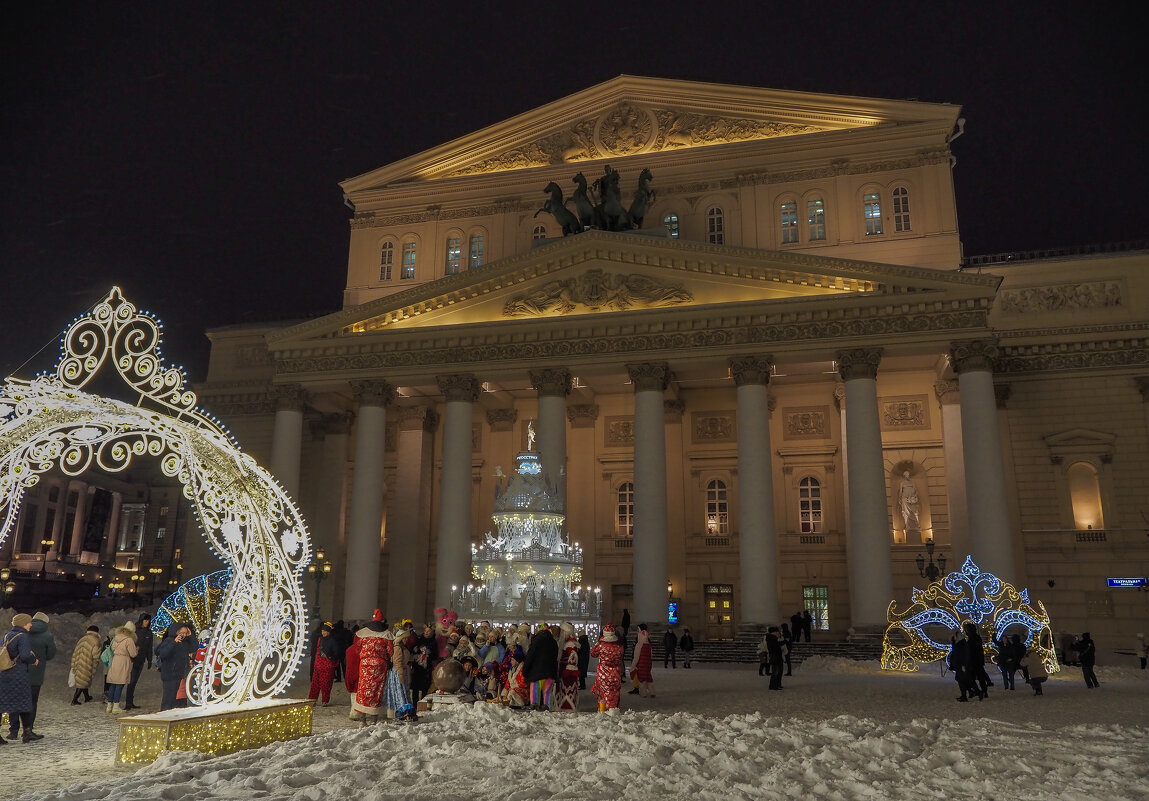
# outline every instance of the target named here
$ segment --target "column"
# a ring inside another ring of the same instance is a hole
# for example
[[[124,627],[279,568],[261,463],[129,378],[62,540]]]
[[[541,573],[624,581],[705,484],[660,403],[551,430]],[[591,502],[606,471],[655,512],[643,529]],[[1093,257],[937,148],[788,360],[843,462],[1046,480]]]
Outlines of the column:
[[[117,540],[119,536],[123,497],[119,491],[113,493],[111,510],[100,552],[100,564],[109,563],[114,559],[117,546]]]
[[[462,586],[470,580],[472,496],[472,407],[480,392],[480,384],[471,373],[437,377],[438,384],[446,399],[444,415],[443,444],[437,548],[437,566],[435,596],[437,606],[450,606],[452,586]]]
[[[347,533],[347,552],[343,604],[343,618],[348,621],[370,619],[373,609],[378,606],[379,571],[383,500],[384,438],[387,406],[394,397],[394,390],[386,381],[353,381],[352,391],[358,402],[355,451],[350,518]]]
[[[626,366],[635,394],[634,452],[635,514],[633,537],[633,572],[634,606],[632,617],[634,626],[643,622],[657,626],[665,625],[667,616],[666,589],[668,574],[666,459],[663,394],[669,383],[670,369],[667,363],[645,363]]]
[[[940,406],[943,436],[943,452],[946,469],[946,486],[950,533],[950,546],[955,569],[960,568],[965,556],[971,552],[962,435],[960,404],[960,394],[957,380],[938,380],[934,387]]]
[[[971,548],[974,560],[982,570],[993,573],[1007,581],[1015,581],[1012,538],[1001,449],[1001,442],[992,372],[992,361],[997,355],[996,344],[988,340],[976,340],[971,342],[953,343],[950,356],[959,381],[961,417]]]
[[[848,541],[848,557],[850,584],[851,624],[858,631],[882,632],[886,624],[886,610],[893,594],[888,503],[884,471],[876,386],[876,375],[882,354],[881,349],[853,349],[837,353],[838,371],[845,385],[846,431],[849,442],[847,461],[850,525]]]
[[[86,527],[87,511],[90,507],[90,497],[89,486],[85,483],[81,482],[76,484],[77,492],[77,500],[72,530],[71,532],[64,532],[64,536],[70,537],[68,547],[64,548],[62,542],[57,546],[60,553],[73,556],[78,563],[82,548]]]
[[[299,384],[275,385],[273,392],[277,402],[269,470],[293,498],[298,498],[302,435],[303,411],[305,392]]]
[[[772,448],[769,427],[768,381],[773,357],[750,355],[730,359],[730,367],[737,389],[738,503],[740,575],[740,623],[758,626],[777,624],[780,619],[778,591],[777,540],[775,527],[771,462]]]
[[[396,472],[393,496],[401,506],[387,521],[388,578],[384,611],[392,621],[408,617],[416,621],[427,620],[429,554],[431,537],[430,526],[433,485],[434,436],[439,424],[439,417],[434,409],[424,406],[399,407],[395,450],[397,463],[400,467]]]
[[[566,467],[566,399],[572,388],[570,370],[563,368],[553,369],[533,370],[529,372],[532,385],[538,393],[539,418],[538,449],[544,474],[559,487],[561,495],[565,498],[564,476]]]
[[[350,412],[324,415],[311,423],[312,436],[321,440],[321,467],[319,473],[319,488],[310,525],[315,550],[324,548],[334,568],[333,572],[321,586],[323,600],[316,599],[320,609],[334,612],[336,608],[335,599],[345,598],[344,591],[347,541],[344,521],[346,472],[349,444],[349,435],[353,418]]]
[[[596,479],[602,474],[594,469],[596,425],[600,410],[595,403],[567,405],[567,417],[570,427],[570,437],[571,455],[566,483],[566,504],[568,509],[590,510],[594,508]],[[584,560],[583,584],[597,576],[593,571],[587,571],[584,565],[594,565],[596,559],[595,514],[582,514],[567,518],[565,525],[571,543],[578,543],[583,550]]]

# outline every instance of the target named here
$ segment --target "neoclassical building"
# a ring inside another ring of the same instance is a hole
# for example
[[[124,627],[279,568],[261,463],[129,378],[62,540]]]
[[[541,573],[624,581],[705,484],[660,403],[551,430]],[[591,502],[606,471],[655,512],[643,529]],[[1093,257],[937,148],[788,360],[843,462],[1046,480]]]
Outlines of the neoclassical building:
[[[390,617],[424,618],[470,578],[470,546],[491,530],[497,473],[510,469],[532,423],[544,469],[565,485],[568,535],[584,549],[583,582],[599,589],[611,615],[665,624],[669,598],[697,637],[720,640],[811,608],[825,637],[884,628],[889,601],[907,602],[928,540],[956,569],[966,556],[1045,602],[1057,628],[1132,637],[1149,610],[1144,593],[1107,587],[1107,578],[1147,575],[1149,257],[1142,250],[963,260],[953,187],[950,142],[961,129],[958,107],[623,76],[341,184],[352,213],[343,311],[303,322],[213,329],[210,369],[200,397],[298,498],[334,568],[321,605],[357,620],[381,605]]]

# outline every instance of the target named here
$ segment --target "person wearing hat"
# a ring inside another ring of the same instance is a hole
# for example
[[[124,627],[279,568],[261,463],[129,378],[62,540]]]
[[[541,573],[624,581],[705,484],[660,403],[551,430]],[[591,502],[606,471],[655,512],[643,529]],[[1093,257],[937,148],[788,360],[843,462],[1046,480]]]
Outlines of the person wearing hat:
[[[162,695],[160,711],[176,708],[179,704],[179,694],[194,661],[198,648],[198,642],[190,626],[186,623],[173,622],[166,630],[163,638],[154,651],[159,660]]]
[[[81,637],[74,648],[70,664],[71,672],[74,679],[75,689],[72,704],[79,705],[81,693],[87,703],[92,700],[89,688],[99,666],[99,657],[102,649],[98,626],[93,625],[88,627],[87,631]]]
[[[33,625],[31,615],[21,613],[12,617],[12,627],[0,642],[0,647],[6,648],[9,656],[16,662],[8,670],[0,671],[0,712],[7,712],[10,720],[24,725],[23,741],[28,744],[43,737],[34,733],[31,725],[33,704],[29,669],[39,663],[39,659],[32,650],[28,633]],[[0,745],[8,742],[0,737]],[[12,739],[17,735],[9,734]]]
[[[1100,686],[1094,670],[1096,655],[1096,643],[1092,640],[1089,632],[1084,632],[1079,640],[1072,647],[1080,653],[1078,659],[1087,688],[1092,689]]]
[[[510,664],[505,685],[503,699],[512,709],[519,710],[526,709],[529,703],[530,692],[522,673],[525,654],[520,646],[516,645],[508,650]]]
[[[322,705],[327,707],[330,703],[330,697],[336,669],[339,661],[339,645],[332,635],[334,625],[330,622],[324,622],[320,628],[320,634],[316,646],[314,665],[308,698],[312,700],[319,700],[322,695]]]
[[[46,663],[55,657],[57,650],[53,636],[49,630],[49,618],[46,613],[39,611],[33,615],[31,627],[29,631],[29,639],[32,650],[39,659],[39,663],[29,668],[29,676],[31,687],[33,703],[31,724],[28,728],[34,728],[38,707],[38,700],[45,677]]]
[[[359,651],[358,681],[352,700],[351,719],[360,721],[362,726],[377,723],[383,707],[382,701],[387,675],[390,669],[393,650],[393,636],[380,609],[375,609],[371,620],[356,632],[355,638]]]
[[[133,659],[131,676],[125,690],[124,703],[125,710],[137,709],[134,700],[135,688],[145,668],[150,669],[152,665],[153,651],[153,634],[150,627],[151,617],[150,613],[141,613],[135,625],[138,653]]]
[[[108,699],[105,710],[108,713],[121,713],[125,711],[123,694],[126,685],[130,681],[133,661],[138,652],[135,624],[129,621],[114,631],[112,642],[112,660],[107,674],[108,690]]]
[[[623,647],[614,625],[608,623],[604,627],[600,638],[590,651],[590,655],[598,660],[596,668],[596,678],[590,690],[598,699],[598,711],[603,712],[610,709],[617,709],[620,704],[620,694],[623,659]]]
[[[536,633],[531,639],[524,659],[523,676],[530,688],[531,704],[536,710],[545,711],[552,707],[554,688],[557,679],[559,650],[558,645],[546,622],[540,624]]]
[[[394,710],[394,718],[395,722],[418,721],[414,705],[411,701],[410,684],[410,676],[411,649],[415,638],[413,630],[405,621],[397,625],[393,633],[393,647],[391,665],[387,675],[384,698],[384,705],[389,709]]]
[[[559,646],[560,652],[558,670],[557,693],[557,708],[561,711],[578,711],[579,679],[579,643],[572,624],[564,621],[559,628]]]
[[[632,662],[629,674],[638,684],[629,694],[639,694],[645,697],[654,697],[652,669],[653,661],[651,644],[647,625],[643,622],[639,627],[636,643],[632,656]]]

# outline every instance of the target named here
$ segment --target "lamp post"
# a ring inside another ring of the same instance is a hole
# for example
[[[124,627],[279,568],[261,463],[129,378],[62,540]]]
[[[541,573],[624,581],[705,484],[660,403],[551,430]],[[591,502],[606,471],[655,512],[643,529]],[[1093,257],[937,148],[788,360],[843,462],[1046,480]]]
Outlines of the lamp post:
[[[154,604],[156,597],[156,585],[159,575],[163,573],[163,568],[159,567],[152,567],[148,569],[148,573],[152,576],[151,601]]]
[[[316,594],[313,619],[320,620],[320,606],[319,602],[320,594],[320,587],[322,582],[332,570],[332,565],[327,561],[323,550],[318,550],[312,563],[308,565],[308,572],[314,579],[316,588],[315,593]]]
[[[40,579],[46,579],[46,573],[47,555],[56,542],[52,539],[42,539],[40,543],[42,547],[42,561],[40,573]]]
[[[0,570],[0,581],[3,585],[3,592],[7,595],[14,593],[16,586],[14,581],[10,581],[11,573],[9,568],[6,567]]]
[[[935,566],[934,559],[935,544],[931,537],[925,540],[925,546],[929,559],[928,566],[926,563],[926,559],[919,553],[916,558],[916,564],[920,575],[932,582],[937,580],[945,571],[946,557],[942,552],[938,554],[937,564]]]

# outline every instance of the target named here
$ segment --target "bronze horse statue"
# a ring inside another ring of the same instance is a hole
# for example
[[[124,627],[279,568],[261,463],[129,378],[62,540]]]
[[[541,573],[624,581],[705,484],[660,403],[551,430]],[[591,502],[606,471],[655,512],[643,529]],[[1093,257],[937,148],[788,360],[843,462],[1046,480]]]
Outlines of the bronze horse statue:
[[[602,200],[600,204],[595,208],[597,222],[601,228],[611,231],[621,231],[628,230],[632,227],[631,222],[626,210],[621,203],[621,193],[619,185],[620,178],[619,173],[610,166],[606,165],[603,176],[595,181],[595,185]]]
[[[651,171],[647,168],[643,168],[638,179],[638,187],[634,194],[632,203],[628,211],[629,218],[635,228],[641,228],[646,213],[655,200],[655,191],[649,188],[649,184],[653,177]]]
[[[576,213],[584,228],[592,227],[595,220],[595,211],[588,192],[587,181],[583,173],[579,172],[572,180],[578,186],[569,201],[574,203]]]
[[[534,215],[535,219],[541,213],[550,213],[561,227],[564,236],[580,233],[583,231],[583,226],[579,219],[564,206],[562,189],[553,180],[545,187],[544,192],[551,196]]]

